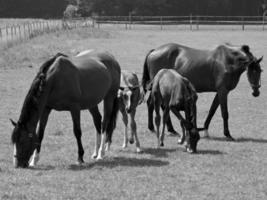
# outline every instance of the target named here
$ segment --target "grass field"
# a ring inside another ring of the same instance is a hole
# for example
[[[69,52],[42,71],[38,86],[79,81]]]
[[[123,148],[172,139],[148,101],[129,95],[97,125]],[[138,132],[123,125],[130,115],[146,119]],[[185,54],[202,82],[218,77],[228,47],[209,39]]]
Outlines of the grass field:
[[[10,142],[10,138],[12,127],[8,118],[18,119],[21,107],[27,91],[40,65],[50,56],[56,53],[61,52],[72,55],[89,48],[109,50],[118,59],[122,68],[137,72],[141,76],[145,54],[151,49],[168,42],[174,42],[198,48],[210,49],[223,42],[230,42],[234,44],[249,44],[254,55],[267,57],[267,34],[260,31],[213,31],[141,30],[133,30],[127,31],[79,29],[68,32],[59,32],[35,38],[27,42],[2,51],[0,55],[0,103],[1,107],[0,124],[0,199],[134,199],[197,199],[218,200],[222,199],[233,200],[267,199],[267,123],[267,113],[266,72],[262,73],[262,85],[260,97],[256,98],[252,97],[250,87],[244,72],[237,88],[229,96],[230,131],[237,140],[236,142],[228,142],[223,139],[222,120],[218,110],[210,126],[211,139],[201,139],[198,146],[199,153],[194,155],[184,152],[184,148],[176,143],[176,137],[166,137],[165,147],[161,149],[156,149],[156,136],[147,130],[147,113],[145,105],[138,107],[137,116],[138,133],[144,153],[136,155],[134,146],[130,146],[125,151],[121,148],[124,128],[119,115],[117,127],[115,131],[111,150],[103,161],[97,162],[90,158],[93,152],[95,133],[91,117],[87,111],[82,112],[83,143],[85,148],[85,158],[86,164],[80,167],[75,165],[77,157],[77,146],[72,130],[72,124],[70,114],[66,112],[53,112],[50,117],[43,142],[41,156],[38,166],[34,169],[14,169],[12,163],[13,148]],[[198,125],[202,126],[213,98],[213,93],[199,94],[198,107]],[[262,64],[263,70],[267,63],[265,59]],[[177,128],[179,123],[173,119]]]

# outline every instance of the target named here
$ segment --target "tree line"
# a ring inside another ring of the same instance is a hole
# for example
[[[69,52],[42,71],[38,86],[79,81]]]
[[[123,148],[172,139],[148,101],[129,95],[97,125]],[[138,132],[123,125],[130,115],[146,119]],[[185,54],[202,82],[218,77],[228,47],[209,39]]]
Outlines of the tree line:
[[[199,15],[217,15],[224,16],[228,15],[235,16],[245,16],[262,15],[264,11],[264,4],[266,5],[266,0],[0,0],[0,17],[18,17],[59,18],[63,16],[63,13],[67,6],[71,4],[77,7],[78,14],[82,16],[101,15],[119,16],[132,14],[133,15],[144,15],[148,16],[153,15],[166,16]]]

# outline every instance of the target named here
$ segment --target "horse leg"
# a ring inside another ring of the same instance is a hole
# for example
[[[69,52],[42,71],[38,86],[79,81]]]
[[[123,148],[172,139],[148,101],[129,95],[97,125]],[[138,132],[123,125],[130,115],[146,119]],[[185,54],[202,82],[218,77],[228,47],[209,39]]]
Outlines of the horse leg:
[[[29,165],[29,166],[34,167],[37,163],[39,161],[40,157],[39,157],[41,149],[41,145],[43,138],[45,129],[48,119],[48,117],[51,111],[51,109],[47,108],[45,108],[40,118],[39,125],[37,133],[37,136],[38,144],[33,154],[32,159]]]
[[[157,139],[158,143],[157,144],[157,148],[161,147],[160,146],[160,144],[159,131],[161,118],[160,115],[160,107],[159,105],[155,105],[155,110],[156,114],[155,118],[156,130]]]
[[[150,95],[147,101],[148,113],[148,128],[151,132],[155,132],[154,126],[153,123],[153,118],[154,104],[153,106],[151,95]]]
[[[101,125],[101,121],[102,117],[97,106],[96,107],[89,109],[89,111],[91,114],[93,118],[93,120],[96,130],[96,132],[95,147],[93,155],[91,156],[94,160],[97,157],[98,151],[100,144]]]
[[[166,119],[167,129],[169,133],[176,135],[177,133],[174,129],[173,127],[169,113],[168,114],[168,115]],[[163,104],[161,107],[163,111],[164,109]]]
[[[84,163],[83,157],[84,153],[83,144],[82,146],[81,137],[82,135],[80,123],[80,109],[78,107],[71,109],[71,114],[73,122],[73,128],[75,136],[77,141],[78,149],[78,158],[77,162],[79,165],[83,163]]]
[[[228,111],[227,99],[228,95],[228,91],[227,90],[223,90],[219,92],[218,91],[220,105],[221,107],[221,112],[223,120],[224,126],[224,135],[230,140],[234,140],[234,139],[230,134],[230,133],[228,125],[228,120],[229,116]]]
[[[214,98],[211,106],[207,117],[204,124],[204,130],[205,128],[204,132],[205,131],[204,137],[209,137],[209,133],[208,130],[211,120],[213,117],[219,105],[219,100],[218,93],[217,93]]]
[[[131,129],[131,133],[130,144],[131,142],[131,138],[132,140],[132,144],[134,140],[133,141],[133,136],[134,136],[136,143],[136,151],[137,153],[141,153],[142,151],[141,147],[140,149],[140,144],[137,134],[137,128],[135,120],[136,109],[133,109],[130,114],[130,119],[131,119],[130,123]]]
[[[164,146],[164,138],[165,132],[164,134],[165,130],[165,126],[167,121],[169,117],[169,108],[167,107],[165,107],[163,111],[163,122],[162,131],[160,137],[160,146]]]
[[[175,107],[171,107],[171,110],[178,119],[179,119],[181,128],[182,128],[182,137],[181,135],[178,139],[178,144],[183,144],[185,140],[185,130],[186,132],[185,128],[184,123],[183,124],[184,119],[177,108]]]
[[[98,153],[97,160],[102,160],[105,153],[104,146],[105,148],[105,143],[106,145],[106,150],[109,150],[111,141],[108,141],[107,144],[106,144],[107,139],[111,140],[111,138],[107,138],[112,136],[106,134],[111,134],[113,130],[108,130],[109,126],[111,122],[112,113],[114,108],[112,107],[115,105],[113,105],[116,100],[114,97],[108,97],[104,99],[104,106],[103,104],[104,110],[104,114],[102,123],[101,140],[100,147]],[[115,94],[117,95],[117,91]]]
[[[128,117],[126,112],[125,109],[121,109],[120,112],[121,110],[122,118],[125,128],[124,133],[124,138],[122,148],[126,148],[128,143],[128,132],[127,134],[128,128]]]

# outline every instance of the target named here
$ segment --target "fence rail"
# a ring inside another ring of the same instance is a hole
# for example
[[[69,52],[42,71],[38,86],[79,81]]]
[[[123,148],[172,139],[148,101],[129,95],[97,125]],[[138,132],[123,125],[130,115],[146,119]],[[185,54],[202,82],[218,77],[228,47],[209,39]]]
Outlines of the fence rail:
[[[194,30],[199,30],[201,25],[231,25],[240,26],[242,30],[246,30],[246,26],[251,25],[259,27],[263,30],[265,30],[265,26],[267,22],[267,18],[263,16],[192,16],[194,15],[186,16],[134,16],[128,15],[130,16],[98,16],[93,19],[99,28],[101,24],[125,24],[125,29],[131,29],[131,25],[159,25],[160,29],[167,25],[189,25],[190,30],[196,29]]]
[[[222,25],[240,27],[241,30],[246,30],[250,26],[257,27],[262,30],[266,29],[265,27],[267,23],[267,17],[259,16],[192,16],[194,15],[186,16],[130,16],[97,16],[89,18],[64,19],[52,20],[37,20],[26,22],[19,24],[9,25],[0,27],[0,47],[6,47],[11,46],[24,40],[30,39],[39,35],[59,30],[66,30],[75,28],[80,27],[96,27],[100,28],[103,24],[120,25],[126,29],[131,29],[137,25],[153,25],[158,27],[162,30],[169,25],[176,26],[181,25],[185,25],[191,30],[197,30],[204,29],[208,25],[214,29],[218,28]]]

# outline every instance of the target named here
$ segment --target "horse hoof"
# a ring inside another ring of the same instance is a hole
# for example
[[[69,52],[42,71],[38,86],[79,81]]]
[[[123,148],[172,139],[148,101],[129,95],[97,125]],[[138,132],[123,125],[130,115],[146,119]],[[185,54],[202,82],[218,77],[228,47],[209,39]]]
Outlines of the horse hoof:
[[[226,136],[226,139],[229,141],[235,141],[235,140],[232,136],[228,135],[230,136]]]
[[[103,160],[103,157],[101,156],[97,156],[96,160],[98,161]]]
[[[182,138],[179,138],[177,142],[178,144],[182,145],[184,141]]]
[[[152,128],[147,128],[149,129],[151,133],[155,133],[155,131],[154,127]]]
[[[136,150],[137,153],[142,153],[143,151],[139,146]]]
[[[127,147],[127,144],[123,144],[122,147],[124,149],[128,148]]]
[[[91,157],[92,159],[96,159],[97,158],[97,154],[95,152]]]
[[[130,139],[129,142],[131,144],[135,143],[134,142],[134,139]]]
[[[191,154],[195,152],[190,148],[189,149],[187,146],[186,151]]]
[[[203,138],[208,138],[206,139],[210,138],[210,137],[209,133],[207,129],[205,129],[204,132]]]
[[[164,147],[164,143],[163,142],[159,145],[162,147]]]

